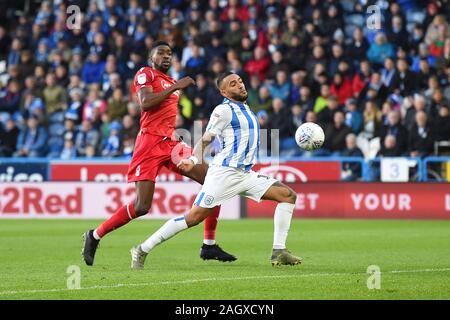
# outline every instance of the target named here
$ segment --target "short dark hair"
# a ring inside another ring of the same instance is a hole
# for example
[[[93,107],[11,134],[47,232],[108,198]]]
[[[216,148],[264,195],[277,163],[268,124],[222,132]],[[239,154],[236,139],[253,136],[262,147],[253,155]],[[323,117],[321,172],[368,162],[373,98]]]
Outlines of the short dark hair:
[[[152,44],[152,45],[150,49],[150,55],[152,54],[153,50],[160,46],[168,46],[170,49],[170,45],[165,41],[160,40],[156,41]]]
[[[230,71],[226,71],[226,72],[221,73],[216,80],[216,85],[219,90],[220,90],[220,87],[224,79],[230,75],[236,74]]]

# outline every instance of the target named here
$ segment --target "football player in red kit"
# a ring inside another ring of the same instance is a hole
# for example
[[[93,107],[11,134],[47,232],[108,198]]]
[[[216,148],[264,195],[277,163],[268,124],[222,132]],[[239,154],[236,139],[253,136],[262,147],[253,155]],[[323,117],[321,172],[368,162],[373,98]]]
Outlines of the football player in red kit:
[[[135,182],[136,188],[136,197],[134,201],[124,206],[96,229],[85,232],[84,236],[84,244],[82,254],[87,265],[92,265],[100,239],[110,232],[126,224],[137,217],[147,214],[151,206],[155,185],[155,180],[161,167],[164,166],[203,184],[208,168],[207,163],[196,164],[194,169],[189,172],[180,172],[176,164],[171,159],[173,151],[180,157],[187,154],[191,156],[191,148],[184,143],[175,138],[175,125],[180,91],[196,83],[192,78],[186,77],[176,81],[166,74],[171,66],[172,50],[166,42],[156,41],[149,53],[149,63],[152,67],[144,67],[139,70],[134,77],[132,94],[136,94],[141,109],[140,130],[136,140],[132,159],[128,169],[128,182]],[[215,233],[220,207],[216,207],[214,214],[204,221],[204,241],[200,253],[200,258],[224,261],[233,261],[237,258],[223,251],[215,242]]]

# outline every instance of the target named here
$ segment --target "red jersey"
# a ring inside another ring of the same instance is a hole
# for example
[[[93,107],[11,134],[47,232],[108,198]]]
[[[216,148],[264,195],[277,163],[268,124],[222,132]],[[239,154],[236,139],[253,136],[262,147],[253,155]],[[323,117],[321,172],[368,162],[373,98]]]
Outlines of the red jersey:
[[[175,129],[177,111],[178,107],[179,96],[180,92],[176,91],[167,98],[158,106],[149,111],[145,111],[141,109],[140,125],[141,129],[155,135],[162,136],[171,137]],[[150,67],[142,67],[136,74],[134,78],[132,88],[133,94],[137,94],[139,90],[145,87],[152,88],[153,92],[156,93],[161,92],[173,85],[176,81],[167,75]]]

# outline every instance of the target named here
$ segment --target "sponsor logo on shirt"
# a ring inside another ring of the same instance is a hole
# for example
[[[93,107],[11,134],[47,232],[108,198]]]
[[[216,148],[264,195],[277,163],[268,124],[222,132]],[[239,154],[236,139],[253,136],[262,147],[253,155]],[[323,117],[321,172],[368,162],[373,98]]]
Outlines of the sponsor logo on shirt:
[[[161,86],[165,89],[169,89],[167,88],[171,87],[172,84],[167,81],[163,80],[161,80]]]

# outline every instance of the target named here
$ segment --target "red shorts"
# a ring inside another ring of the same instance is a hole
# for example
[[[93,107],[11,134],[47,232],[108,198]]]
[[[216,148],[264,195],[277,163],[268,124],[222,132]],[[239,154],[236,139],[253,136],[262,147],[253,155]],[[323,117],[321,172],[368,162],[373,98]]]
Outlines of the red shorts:
[[[129,182],[142,181],[155,181],[161,167],[164,166],[173,171],[179,173],[177,166],[180,160],[190,157],[192,154],[192,148],[182,141],[175,141],[168,137],[164,137],[155,135],[141,131],[137,136],[133,156],[128,168],[127,181]]]

